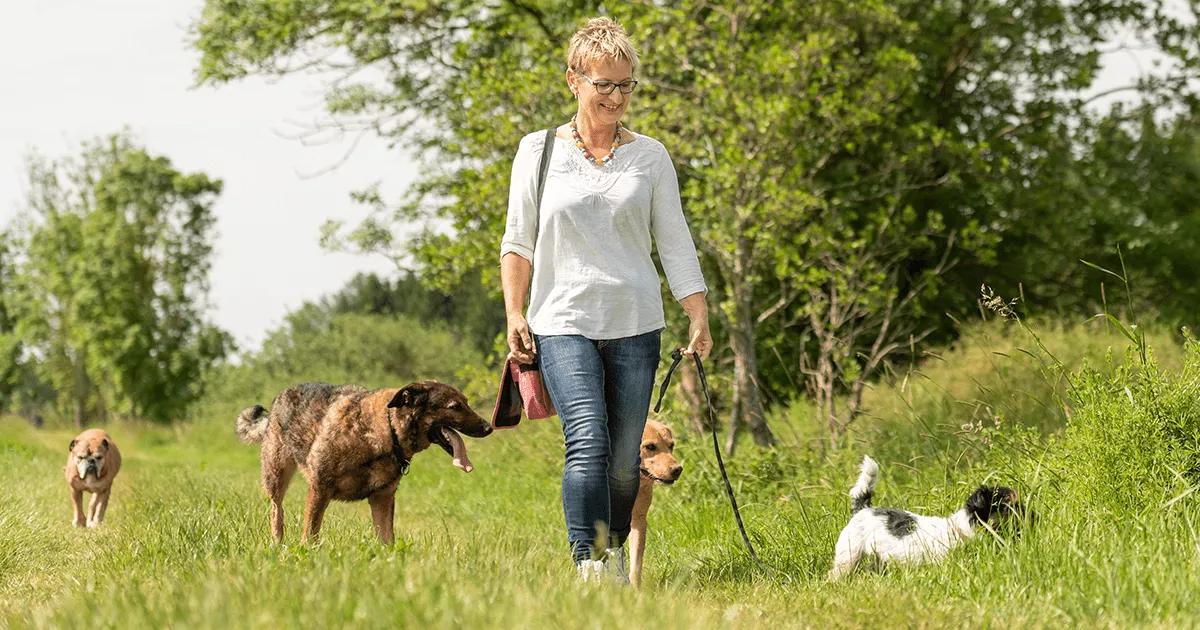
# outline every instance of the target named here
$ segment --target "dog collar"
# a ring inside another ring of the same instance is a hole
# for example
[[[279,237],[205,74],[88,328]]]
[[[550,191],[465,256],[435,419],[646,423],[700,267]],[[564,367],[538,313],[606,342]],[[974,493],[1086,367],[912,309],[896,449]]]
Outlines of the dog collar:
[[[392,444],[392,451],[391,456],[400,466],[400,475],[402,476],[407,473],[411,460],[405,458],[403,449],[398,436],[393,425],[389,422],[389,428]]]

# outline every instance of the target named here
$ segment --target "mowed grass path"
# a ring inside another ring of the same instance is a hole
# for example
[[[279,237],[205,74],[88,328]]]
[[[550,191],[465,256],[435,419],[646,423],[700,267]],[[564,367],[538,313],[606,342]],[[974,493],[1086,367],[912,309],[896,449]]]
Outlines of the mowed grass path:
[[[1071,519],[1069,506],[1041,505],[1038,529],[1009,544],[982,540],[957,550],[944,565],[861,574],[837,585],[825,582],[833,542],[847,515],[845,489],[852,481],[854,452],[824,467],[773,466],[785,479],[759,489],[745,482],[756,473],[735,462],[744,515],[770,571],[760,573],[745,556],[719,486],[708,443],[694,437],[679,446],[686,473],[678,486],[659,490],[652,512],[645,587],[642,591],[578,584],[567,559],[558,492],[561,438],[554,421],[535,423],[482,440],[467,440],[477,471],[461,474],[438,448],[419,455],[397,492],[397,545],[383,548],[373,536],[366,502],[331,506],[319,545],[298,545],[304,485],[299,474],[288,497],[286,545],[269,544],[266,500],[258,484],[257,447],[238,443],[232,433],[233,415],[222,412],[182,428],[109,426],[125,457],[105,524],[99,530],[78,530],[69,525],[70,505],[62,471],[72,430],[33,430],[15,418],[0,422],[0,627],[340,627],[780,627],[1129,626],[1194,626],[1200,623],[1200,550],[1195,507],[1144,523],[1090,523]],[[940,470],[920,471],[883,461],[882,502],[939,513],[953,510],[974,480],[957,480]]]

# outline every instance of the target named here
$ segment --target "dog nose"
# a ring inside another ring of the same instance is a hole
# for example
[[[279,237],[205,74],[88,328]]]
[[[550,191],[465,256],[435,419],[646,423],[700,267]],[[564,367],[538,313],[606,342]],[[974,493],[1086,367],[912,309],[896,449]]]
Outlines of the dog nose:
[[[672,467],[670,471],[670,476],[673,480],[677,479],[681,476],[683,469],[682,465],[677,465]]]

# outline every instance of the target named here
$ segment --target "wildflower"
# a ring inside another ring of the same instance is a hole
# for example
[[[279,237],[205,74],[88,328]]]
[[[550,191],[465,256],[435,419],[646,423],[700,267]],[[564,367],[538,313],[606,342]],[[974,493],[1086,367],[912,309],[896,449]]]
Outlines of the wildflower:
[[[985,284],[981,284],[981,302],[984,307],[1007,319],[1019,319],[1014,308],[1019,301],[1015,298],[1006,303],[999,295],[995,294],[992,288]]]

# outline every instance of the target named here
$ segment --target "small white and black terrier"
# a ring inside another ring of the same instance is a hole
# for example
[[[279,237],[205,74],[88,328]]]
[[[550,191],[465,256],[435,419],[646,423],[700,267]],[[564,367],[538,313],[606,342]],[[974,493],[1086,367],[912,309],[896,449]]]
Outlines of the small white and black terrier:
[[[940,561],[954,547],[973,536],[982,523],[992,528],[1002,519],[1020,515],[1022,511],[1016,491],[1006,487],[980,486],[969,496],[961,509],[946,517],[925,516],[903,510],[888,508],[872,508],[871,503],[880,468],[868,455],[863,460],[859,477],[850,491],[852,517],[840,534],[835,549],[835,559],[828,578],[838,579],[853,571],[864,558],[874,558],[883,563],[902,563],[915,564]]]

